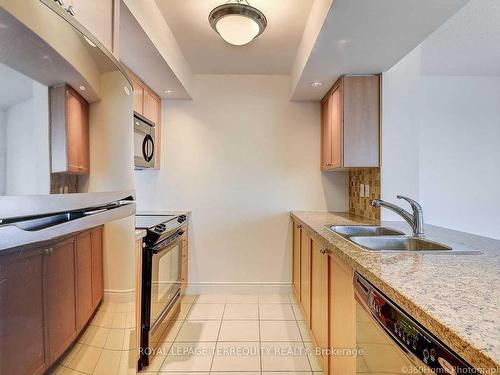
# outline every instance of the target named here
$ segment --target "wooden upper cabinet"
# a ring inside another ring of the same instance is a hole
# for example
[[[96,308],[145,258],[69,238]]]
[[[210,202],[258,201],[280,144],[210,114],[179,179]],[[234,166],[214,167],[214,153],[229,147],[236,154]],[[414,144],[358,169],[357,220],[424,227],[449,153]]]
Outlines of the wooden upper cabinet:
[[[50,88],[50,108],[51,138],[51,155],[52,173],[88,174],[90,169],[89,152],[89,105],[82,96],[77,93],[74,89],[64,84],[56,86]]]
[[[380,78],[377,74],[373,76],[344,76],[339,79],[322,101],[322,134],[321,167],[322,171],[343,168],[378,167],[380,155],[379,139],[380,125]]]
[[[54,246],[49,255],[45,257],[46,261],[46,277],[47,289],[46,296],[48,336],[48,347],[50,355],[50,362],[53,363],[69,346],[77,334],[77,324],[75,304],[76,302],[76,290],[75,286],[76,272],[75,268],[76,264],[75,259],[75,239],[71,238]]]
[[[94,308],[100,303],[103,297],[104,290],[103,279],[103,242],[102,238],[103,234],[102,226],[94,229],[90,232],[91,242],[92,271],[92,304]]]
[[[134,94],[133,99],[133,103],[134,111],[141,115],[154,124],[155,145],[154,158],[155,160],[154,169],[159,169],[161,165],[161,98],[151,89],[133,72],[130,69],[126,68],[128,74],[132,81]]]
[[[44,249],[34,249],[9,255],[0,256],[0,370],[0,374],[42,374],[48,366],[48,360],[45,349],[44,336],[43,259]]]
[[[77,235],[76,246],[76,269],[77,273],[76,282],[76,308],[77,326],[79,330],[84,326],[92,314],[93,310],[92,279],[92,256],[91,235],[89,231]]]
[[[148,119],[152,121],[156,126],[160,121],[160,102],[159,98],[155,95],[153,95],[150,91],[146,91],[144,95],[144,110],[143,115]]]
[[[145,91],[144,87],[141,82],[133,77],[131,77],[133,86],[133,105],[134,111],[140,114],[144,114],[144,101]]]

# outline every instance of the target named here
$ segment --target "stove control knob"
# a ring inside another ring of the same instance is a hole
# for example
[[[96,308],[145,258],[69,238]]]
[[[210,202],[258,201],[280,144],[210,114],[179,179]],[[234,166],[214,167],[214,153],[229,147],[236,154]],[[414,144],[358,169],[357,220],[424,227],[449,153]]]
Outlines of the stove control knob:
[[[185,220],[186,222],[186,216],[184,215],[182,215],[178,217],[177,221],[180,223],[184,222]]]

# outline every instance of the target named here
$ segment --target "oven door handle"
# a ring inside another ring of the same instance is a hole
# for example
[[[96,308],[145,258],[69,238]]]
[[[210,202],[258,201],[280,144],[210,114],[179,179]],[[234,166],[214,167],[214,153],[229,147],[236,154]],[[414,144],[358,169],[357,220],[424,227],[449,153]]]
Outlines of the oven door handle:
[[[161,254],[167,250],[170,250],[173,246],[177,244],[185,232],[184,230],[180,230],[174,235],[157,244],[157,245],[152,248],[153,255]]]

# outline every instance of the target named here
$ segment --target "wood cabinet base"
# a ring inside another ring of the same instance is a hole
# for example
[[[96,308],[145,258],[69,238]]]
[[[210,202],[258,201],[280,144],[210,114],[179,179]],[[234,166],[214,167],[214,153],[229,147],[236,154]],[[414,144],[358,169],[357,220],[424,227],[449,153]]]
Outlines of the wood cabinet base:
[[[102,227],[47,243],[42,246],[38,245],[27,247],[0,255],[0,323],[0,374],[32,375],[45,373],[70,346],[91,318],[102,298],[102,282],[92,283],[95,278],[102,280]]]
[[[331,349],[356,348],[356,306],[354,298],[353,279],[353,269],[325,247],[315,235],[299,223],[293,222],[293,263],[292,272],[294,276],[294,293],[304,316],[314,345],[322,350],[324,355],[319,357],[321,365],[325,375],[343,375],[356,373],[356,357],[350,356],[332,356]],[[295,287],[295,277],[299,277],[300,288]],[[301,256],[296,256],[298,251]]]

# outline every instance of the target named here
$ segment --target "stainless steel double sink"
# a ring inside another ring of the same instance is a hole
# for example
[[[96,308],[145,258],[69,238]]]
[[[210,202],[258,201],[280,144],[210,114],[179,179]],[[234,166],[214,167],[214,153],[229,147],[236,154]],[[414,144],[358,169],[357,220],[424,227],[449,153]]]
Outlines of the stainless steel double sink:
[[[452,247],[426,239],[418,237],[409,236],[398,230],[381,226],[359,225],[361,226],[337,225],[328,225],[327,229],[342,236],[365,249],[371,251],[387,251],[429,252],[452,251]]]

